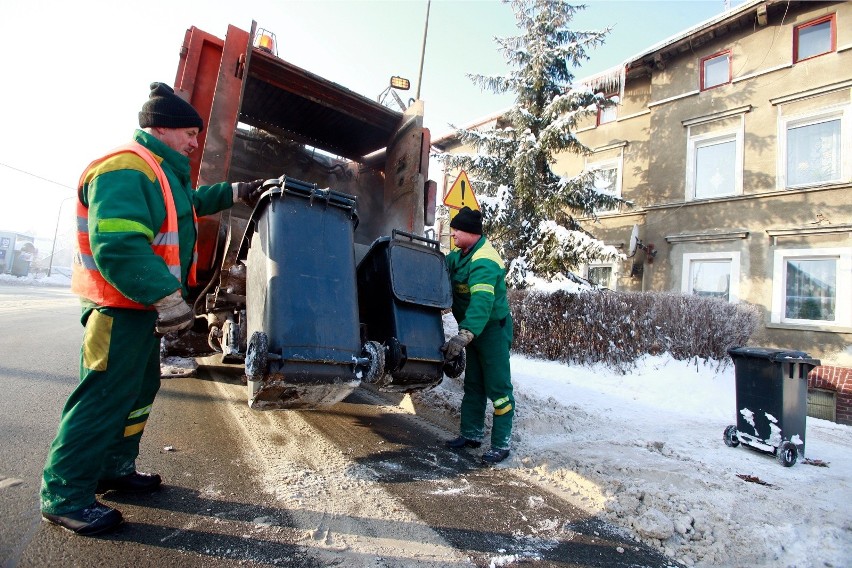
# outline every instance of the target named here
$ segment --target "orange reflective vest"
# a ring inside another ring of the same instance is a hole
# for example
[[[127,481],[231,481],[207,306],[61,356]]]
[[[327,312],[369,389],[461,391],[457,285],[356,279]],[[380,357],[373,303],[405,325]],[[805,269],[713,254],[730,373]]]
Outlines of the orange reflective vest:
[[[149,307],[127,298],[105,279],[97,267],[92,254],[89,236],[88,219],[88,208],[78,198],[77,207],[77,250],[75,254],[72,269],[72,291],[77,294],[99,305],[104,306],[140,309],[149,309]],[[153,171],[162,189],[166,212],[166,218],[151,243],[152,251],[163,258],[170,272],[180,284],[181,276],[179,238],[177,214],[171,189],[163,169],[151,151],[135,141],[116,148],[90,164],[84,171],[78,184],[78,191],[82,191],[87,173],[95,166],[116,155],[127,152],[133,153],[143,159]],[[196,284],[197,247],[194,246],[192,262],[188,274],[188,283],[191,287]],[[197,228],[197,218],[193,207],[193,218]]]

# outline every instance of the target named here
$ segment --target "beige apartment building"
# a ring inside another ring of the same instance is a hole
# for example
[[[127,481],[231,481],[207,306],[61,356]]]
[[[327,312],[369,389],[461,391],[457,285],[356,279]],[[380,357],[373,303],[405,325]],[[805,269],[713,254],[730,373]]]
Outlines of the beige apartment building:
[[[675,290],[752,303],[761,309],[765,324],[752,339],[753,345],[806,351],[827,365],[852,367],[852,87],[852,2],[752,0],[647,49],[614,69],[579,82],[618,101],[616,105],[599,112],[575,133],[592,152],[585,156],[559,156],[554,170],[571,177],[586,168],[598,172],[599,189],[619,196],[633,204],[582,221],[592,234],[626,253],[624,261],[582,267],[583,274],[596,283],[615,290]],[[440,151],[463,151],[453,134],[432,142]],[[852,368],[834,381],[833,389],[852,388]],[[474,126],[492,129],[501,118],[495,116]]]

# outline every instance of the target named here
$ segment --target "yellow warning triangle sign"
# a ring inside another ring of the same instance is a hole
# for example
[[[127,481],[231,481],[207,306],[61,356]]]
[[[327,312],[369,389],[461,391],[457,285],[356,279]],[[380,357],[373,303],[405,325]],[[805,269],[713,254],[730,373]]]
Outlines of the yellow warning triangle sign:
[[[479,206],[466,172],[462,170],[445,197],[443,202],[447,207],[455,209],[460,209],[466,206],[474,210],[479,210]]]

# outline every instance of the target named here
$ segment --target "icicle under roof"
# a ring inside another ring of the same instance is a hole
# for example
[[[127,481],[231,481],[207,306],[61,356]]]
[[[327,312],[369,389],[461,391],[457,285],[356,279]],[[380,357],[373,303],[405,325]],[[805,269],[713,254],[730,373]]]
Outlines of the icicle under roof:
[[[584,88],[594,92],[602,92],[606,94],[617,92],[619,97],[619,103],[623,100],[626,77],[627,64],[620,64],[593,76],[581,79],[577,84],[577,88]]]

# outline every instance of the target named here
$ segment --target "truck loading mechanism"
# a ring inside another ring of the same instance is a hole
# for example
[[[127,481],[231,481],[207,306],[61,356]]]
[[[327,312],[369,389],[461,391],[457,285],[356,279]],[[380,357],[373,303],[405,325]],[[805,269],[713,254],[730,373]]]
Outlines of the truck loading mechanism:
[[[300,68],[253,44],[255,23],[249,33],[230,25],[224,41],[194,27],[186,31],[174,89],[194,105],[206,123],[196,152],[190,156],[194,184],[266,179],[264,194],[254,211],[240,204],[218,214],[198,219],[198,286],[189,292],[197,323],[189,332],[164,339],[165,354],[199,357],[216,354],[222,365],[245,365],[250,404],[259,410],[319,406],[340,401],[363,381],[387,390],[408,391],[431,387],[443,379],[443,362],[438,351],[444,336],[434,333],[449,302],[444,285],[446,266],[438,244],[422,237],[425,227],[434,223],[436,184],[427,180],[430,136],[423,124],[423,102],[417,101],[400,113]],[[392,296],[396,287],[412,287],[400,269],[383,269],[362,278],[359,263],[366,257],[414,271],[417,281],[430,281],[432,287],[386,302],[364,287]],[[423,339],[411,331],[409,342],[373,328],[400,313],[432,330],[427,346],[413,345]],[[362,309],[366,299],[392,314],[379,320]],[[447,370],[461,374],[458,363]],[[377,281],[398,278],[400,283]]]

